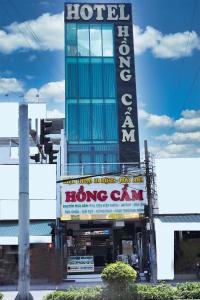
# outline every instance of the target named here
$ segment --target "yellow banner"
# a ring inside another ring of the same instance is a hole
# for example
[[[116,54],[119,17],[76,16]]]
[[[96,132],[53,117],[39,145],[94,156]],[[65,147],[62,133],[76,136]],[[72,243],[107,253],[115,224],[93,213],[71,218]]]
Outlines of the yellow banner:
[[[61,219],[63,221],[81,220],[108,220],[133,219],[139,219],[144,216],[141,214],[133,213],[129,213],[127,214],[106,214],[108,215],[102,214],[93,214],[95,215],[90,214],[72,215],[68,214],[62,216]]]

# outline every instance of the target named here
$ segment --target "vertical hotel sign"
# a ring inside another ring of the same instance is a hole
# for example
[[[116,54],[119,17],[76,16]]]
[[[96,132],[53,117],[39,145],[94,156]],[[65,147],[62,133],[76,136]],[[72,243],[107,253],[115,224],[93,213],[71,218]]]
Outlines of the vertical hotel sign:
[[[114,27],[115,40],[114,38],[115,47],[116,75],[117,90],[118,112],[119,142],[119,153],[121,162],[140,162],[139,145],[138,122],[136,91],[134,58],[133,37],[132,10],[131,4],[116,3],[114,4],[109,3],[93,4],[75,3],[71,4],[66,2],[65,7],[65,22],[84,23],[113,23]]]

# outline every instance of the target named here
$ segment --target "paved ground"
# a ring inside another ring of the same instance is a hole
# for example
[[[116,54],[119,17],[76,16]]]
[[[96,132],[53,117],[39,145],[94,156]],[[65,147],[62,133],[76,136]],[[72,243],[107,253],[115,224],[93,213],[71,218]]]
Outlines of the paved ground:
[[[35,285],[31,286],[31,293],[34,299],[35,300],[42,300],[44,296],[51,292],[55,290],[65,290],[71,287],[76,287],[76,288],[80,287],[93,286],[99,285],[102,283],[98,281],[99,282],[62,282],[61,284],[57,285],[44,284],[40,285]],[[3,294],[4,296],[3,300],[14,300],[17,294],[17,286],[15,285],[12,285],[8,286],[0,286],[0,290]]]
[[[44,296],[48,294],[51,291],[47,291],[48,290],[44,291],[31,291],[31,293],[33,297],[34,300],[42,300]],[[17,292],[15,291],[5,291],[7,292],[3,292],[4,297],[3,300],[14,300],[17,294]]]

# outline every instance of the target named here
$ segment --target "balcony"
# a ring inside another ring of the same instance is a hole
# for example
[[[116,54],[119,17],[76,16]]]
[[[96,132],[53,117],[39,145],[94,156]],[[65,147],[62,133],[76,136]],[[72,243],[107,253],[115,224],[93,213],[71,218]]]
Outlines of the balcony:
[[[142,170],[144,169],[143,163],[92,163],[71,163],[64,165],[64,176],[74,176],[95,175],[95,176],[102,175],[116,175],[125,174],[136,175],[136,174],[140,175]]]

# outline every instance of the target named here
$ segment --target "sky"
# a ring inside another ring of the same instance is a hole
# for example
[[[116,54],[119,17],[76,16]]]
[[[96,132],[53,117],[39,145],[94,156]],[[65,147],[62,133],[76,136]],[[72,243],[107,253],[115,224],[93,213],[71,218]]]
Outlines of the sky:
[[[156,157],[200,157],[200,151],[200,17],[200,0],[131,0],[126,2],[133,3],[133,19],[136,81],[139,119],[140,146],[142,150],[144,139],[147,139],[150,152]],[[0,101],[17,101],[23,97],[28,101],[38,101],[47,103],[48,117],[64,117],[64,21],[63,10],[65,1],[61,0],[0,0]],[[96,2],[84,0],[83,2]]]

